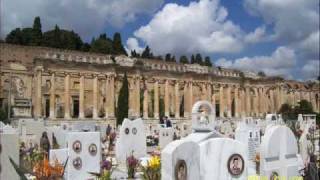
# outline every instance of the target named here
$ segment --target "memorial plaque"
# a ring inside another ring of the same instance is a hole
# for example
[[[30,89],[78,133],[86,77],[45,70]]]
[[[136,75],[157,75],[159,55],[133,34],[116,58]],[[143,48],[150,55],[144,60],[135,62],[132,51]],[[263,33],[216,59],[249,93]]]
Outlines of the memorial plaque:
[[[245,164],[243,159],[241,155],[239,154],[234,154],[229,158],[228,163],[228,170],[230,174],[234,176],[238,176],[241,175],[244,169]]]
[[[97,153],[97,148],[96,144],[91,144],[88,149],[90,154],[90,155],[95,156]]]
[[[77,153],[80,153],[82,149],[82,146],[80,141],[78,140],[74,142],[72,148],[73,146],[73,150]]]
[[[175,167],[175,179],[178,180],[187,180],[187,166],[185,161],[183,160],[178,160],[178,161]]]
[[[72,163],[73,163],[73,167],[77,170],[80,170],[82,166],[82,161],[80,157],[78,157],[74,159]]]

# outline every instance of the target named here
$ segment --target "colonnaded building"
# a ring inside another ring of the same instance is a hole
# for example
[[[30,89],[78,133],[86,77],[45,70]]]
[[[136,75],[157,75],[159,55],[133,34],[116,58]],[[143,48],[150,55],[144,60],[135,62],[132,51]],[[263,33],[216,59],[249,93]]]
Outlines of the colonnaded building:
[[[51,121],[71,120],[80,120],[111,121],[115,119],[118,95],[122,84],[124,73],[127,73],[129,84],[129,116],[136,117],[142,116],[145,121],[152,122],[158,122],[159,116],[165,115],[177,122],[182,122],[190,119],[192,106],[197,100],[208,100],[216,106],[216,116],[229,118],[233,117],[238,118],[247,116],[262,117],[267,113],[276,113],[284,102],[294,106],[301,100],[305,99],[312,103],[314,110],[319,112],[320,106],[320,99],[319,84],[284,80],[276,77],[260,77],[253,73],[219,67],[210,67],[193,64],[182,64],[149,59],[131,58],[124,56],[116,56],[40,47],[23,46],[0,43],[0,49],[1,69],[0,100],[3,107],[10,104],[13,118],[24,117],[46,118]]]

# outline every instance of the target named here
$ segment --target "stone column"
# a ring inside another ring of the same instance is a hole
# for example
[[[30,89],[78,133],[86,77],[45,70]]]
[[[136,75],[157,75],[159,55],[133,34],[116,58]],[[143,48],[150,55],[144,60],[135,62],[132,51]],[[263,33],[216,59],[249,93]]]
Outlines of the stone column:
[[[270,97],[270,106],[271,104],[270,108],[270,112],[273,113],[274,113],[275,106],[274,101],[274,96],[273,91],[271,88],[269,92],[270,94],[269,93]]]
[[[70,113],[70,75],[68,74],[66,74],[65,79],[65,88],[64,99],[65,109],[65,113],[64,117],[65,119],[69,119],[71,118]]]
[[[81,74],[80,77],[79,92],[79,118],[83,119],[85,117],[84,114],[84,100],[85,88],[85,84],[84,86],[85,80],[84,75]]]
[[[114,108],[115,110],[114,105],[114,77],[115,79],[114,75],[108,75],[106,83],[107,100],[106,117],[107,118],[111,117],[112,119],[114,116]]]
[[[254,102],[253,106],[254,108],[255,117],[259,116],[259,104],[258,106],[259,102],[258,96],[259,98],[258,89],[256,88],[254,88],[255,95],[254,99],[253,103]]]
[[[239,105],[241,104],[239,104],[238,87],[235,87],[234,90],[234,100],[235,104],[234,102],[235,106],[234,104],[235,110],[235,117],[238,118],[239,116],[239,111],[240,113],[239,108],[240,108]]]
[[[136,95],[135,98],[136,96],[135,101],[135,109],[136,109],[135,113],[136,117],[141,117],[140,106],[140,77],[137,77],[136,79],[135,86],[136,84],[135,89],[135,93]]]
[[[55,75],[56,74],[52,73],[51,77],[51,81],[50,96],[50,112],[49,117],[52,119],[56,118],[55,117]]]
[[[35,109],[35,117],[41,117],[42,115],[42,67],[41,69],[40,67],[36,69],[36,92]]]
[[[179,83],[180,82],[176,81],[175,86],[175,118],[179,118],[180,116],[180,104],[179,89]]]
[[[189,83],[189,101],[188,99],[189,103],[189,114],[190,112],[189,117],[192,113],[192,109],[193,105],[194,102],[193,101],[193,84],[191,80]]]
[[[206,100],[212,103],[212,85],[211,84],[207,84],[206,88],[207,88]]]
[[[190,107],[189,103],[189,99],[188,88],[188,84],[186,81],[184,84],[184,117],[189,117],[190,114],[189,109],[189,105]]]
[[[93,118],[96,119],[98,118],[98,76],[95,75],[93,79]]]
[[[231,111],[232,103],[231,92],[231,88],[229,85],[226,90],[227,96],[227,117],[229,117],[229,119],[232,115]]]
[[[143,117],[144,119],[148,119],[148,98],[149,100],[148,95],[149,97],[148,92],[147,83],[145,80],[145,85],[143,93],[143,98],[144,96],[143,101]]]
[[[245,94],[246,98],[246,112],[247,116],[251,116],[251,103],[250,88],[248,87],[246,87],[246,96]]]
[[[170,111],[169,106],[169,80],[166,80],[165,83],[165,93],[164,100],[165,112],[165,116],[168,116],[169,118],[170,113],[169,115]]]
[[[219,109],[219,115],[220,117],[224,117],[224,96],[223,92],[224,90],[222,85],[220,85],[219,98],[220,103],[219,107],[220,111]]]
[[[241,103],[241,117],[246,117],[247,116],[246,111],[246,96],[245,89],[241,89],[240,93]]]
[[[154,84],[154,118],[157,118],[155,119],[159,118],[159,87],[158,89],[159,84],[157,80],[156,80]]]

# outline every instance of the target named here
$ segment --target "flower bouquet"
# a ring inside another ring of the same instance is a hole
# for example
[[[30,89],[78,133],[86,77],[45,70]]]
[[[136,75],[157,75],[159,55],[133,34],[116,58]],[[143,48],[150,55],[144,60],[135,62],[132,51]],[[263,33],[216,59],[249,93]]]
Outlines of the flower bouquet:
[[[141,166],[141,168],[143,173],[142,178],[145,180],[160,180],[161,178],[161,161],[159,156],[155,155],[153,155],[149,161],[148,161],[146,166]]]
[[[127,170],[128,178],[131,179],[129,178],[133,179],[134,177],[139,164],[139,160],[133,156],[133,152],[132,155],[131,154],[128,158],[127,156],[126,162]]]

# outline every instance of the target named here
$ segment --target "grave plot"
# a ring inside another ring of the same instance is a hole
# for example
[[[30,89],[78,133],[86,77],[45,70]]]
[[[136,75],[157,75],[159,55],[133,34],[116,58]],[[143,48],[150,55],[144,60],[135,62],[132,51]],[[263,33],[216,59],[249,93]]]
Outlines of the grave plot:
[[[19,180],[20,178],[11,164],[9,160],[10,156],[16,164],[19,164],[19,139],[18,134],[14,133],[8,133],[5,131],[1,132],[0,133],[0,179],[3,180]]]
[[[100,171],[101,154],[100,137],[100,132],[71,132],[67,134],[68,150],[68,161],[67,168],[68,176],[67,174],[68,179],[89,179],[94,177],[87,172],[92,172],[99,173]]]
[[[124,120],[120,128],[119,137],[117,140],[116,145],[116,156],[117,160],[121,162],[125,162],[127,157],[131,155],[133,152],[133,154],[136,158],[140,158],[146,156],[147,151],[146,140],[145,128],[142,119],[138,118],[140,119],[137,119],[132,121],[128,119],[124,119]]]
[[[297,176],[299,176],[299,163],[297,155],[298,151],[297,143],[294,135],[290,129],[285,126],[281,126],[277,125],[270,128],[266,133],[262,139],[262,142],[260,148],[260,153],[261,157],[260,164],[261,162],[260,169],[260,175],[266,177],[270,178],[275,176],[284,177],[287,179]]]
[[[159,130],[159,145],[162,150],[167,144],[168,144],[173,141],[173,140],[174,129],[172,128],[161,128],[163,127],[159,128],[160,132]]]

